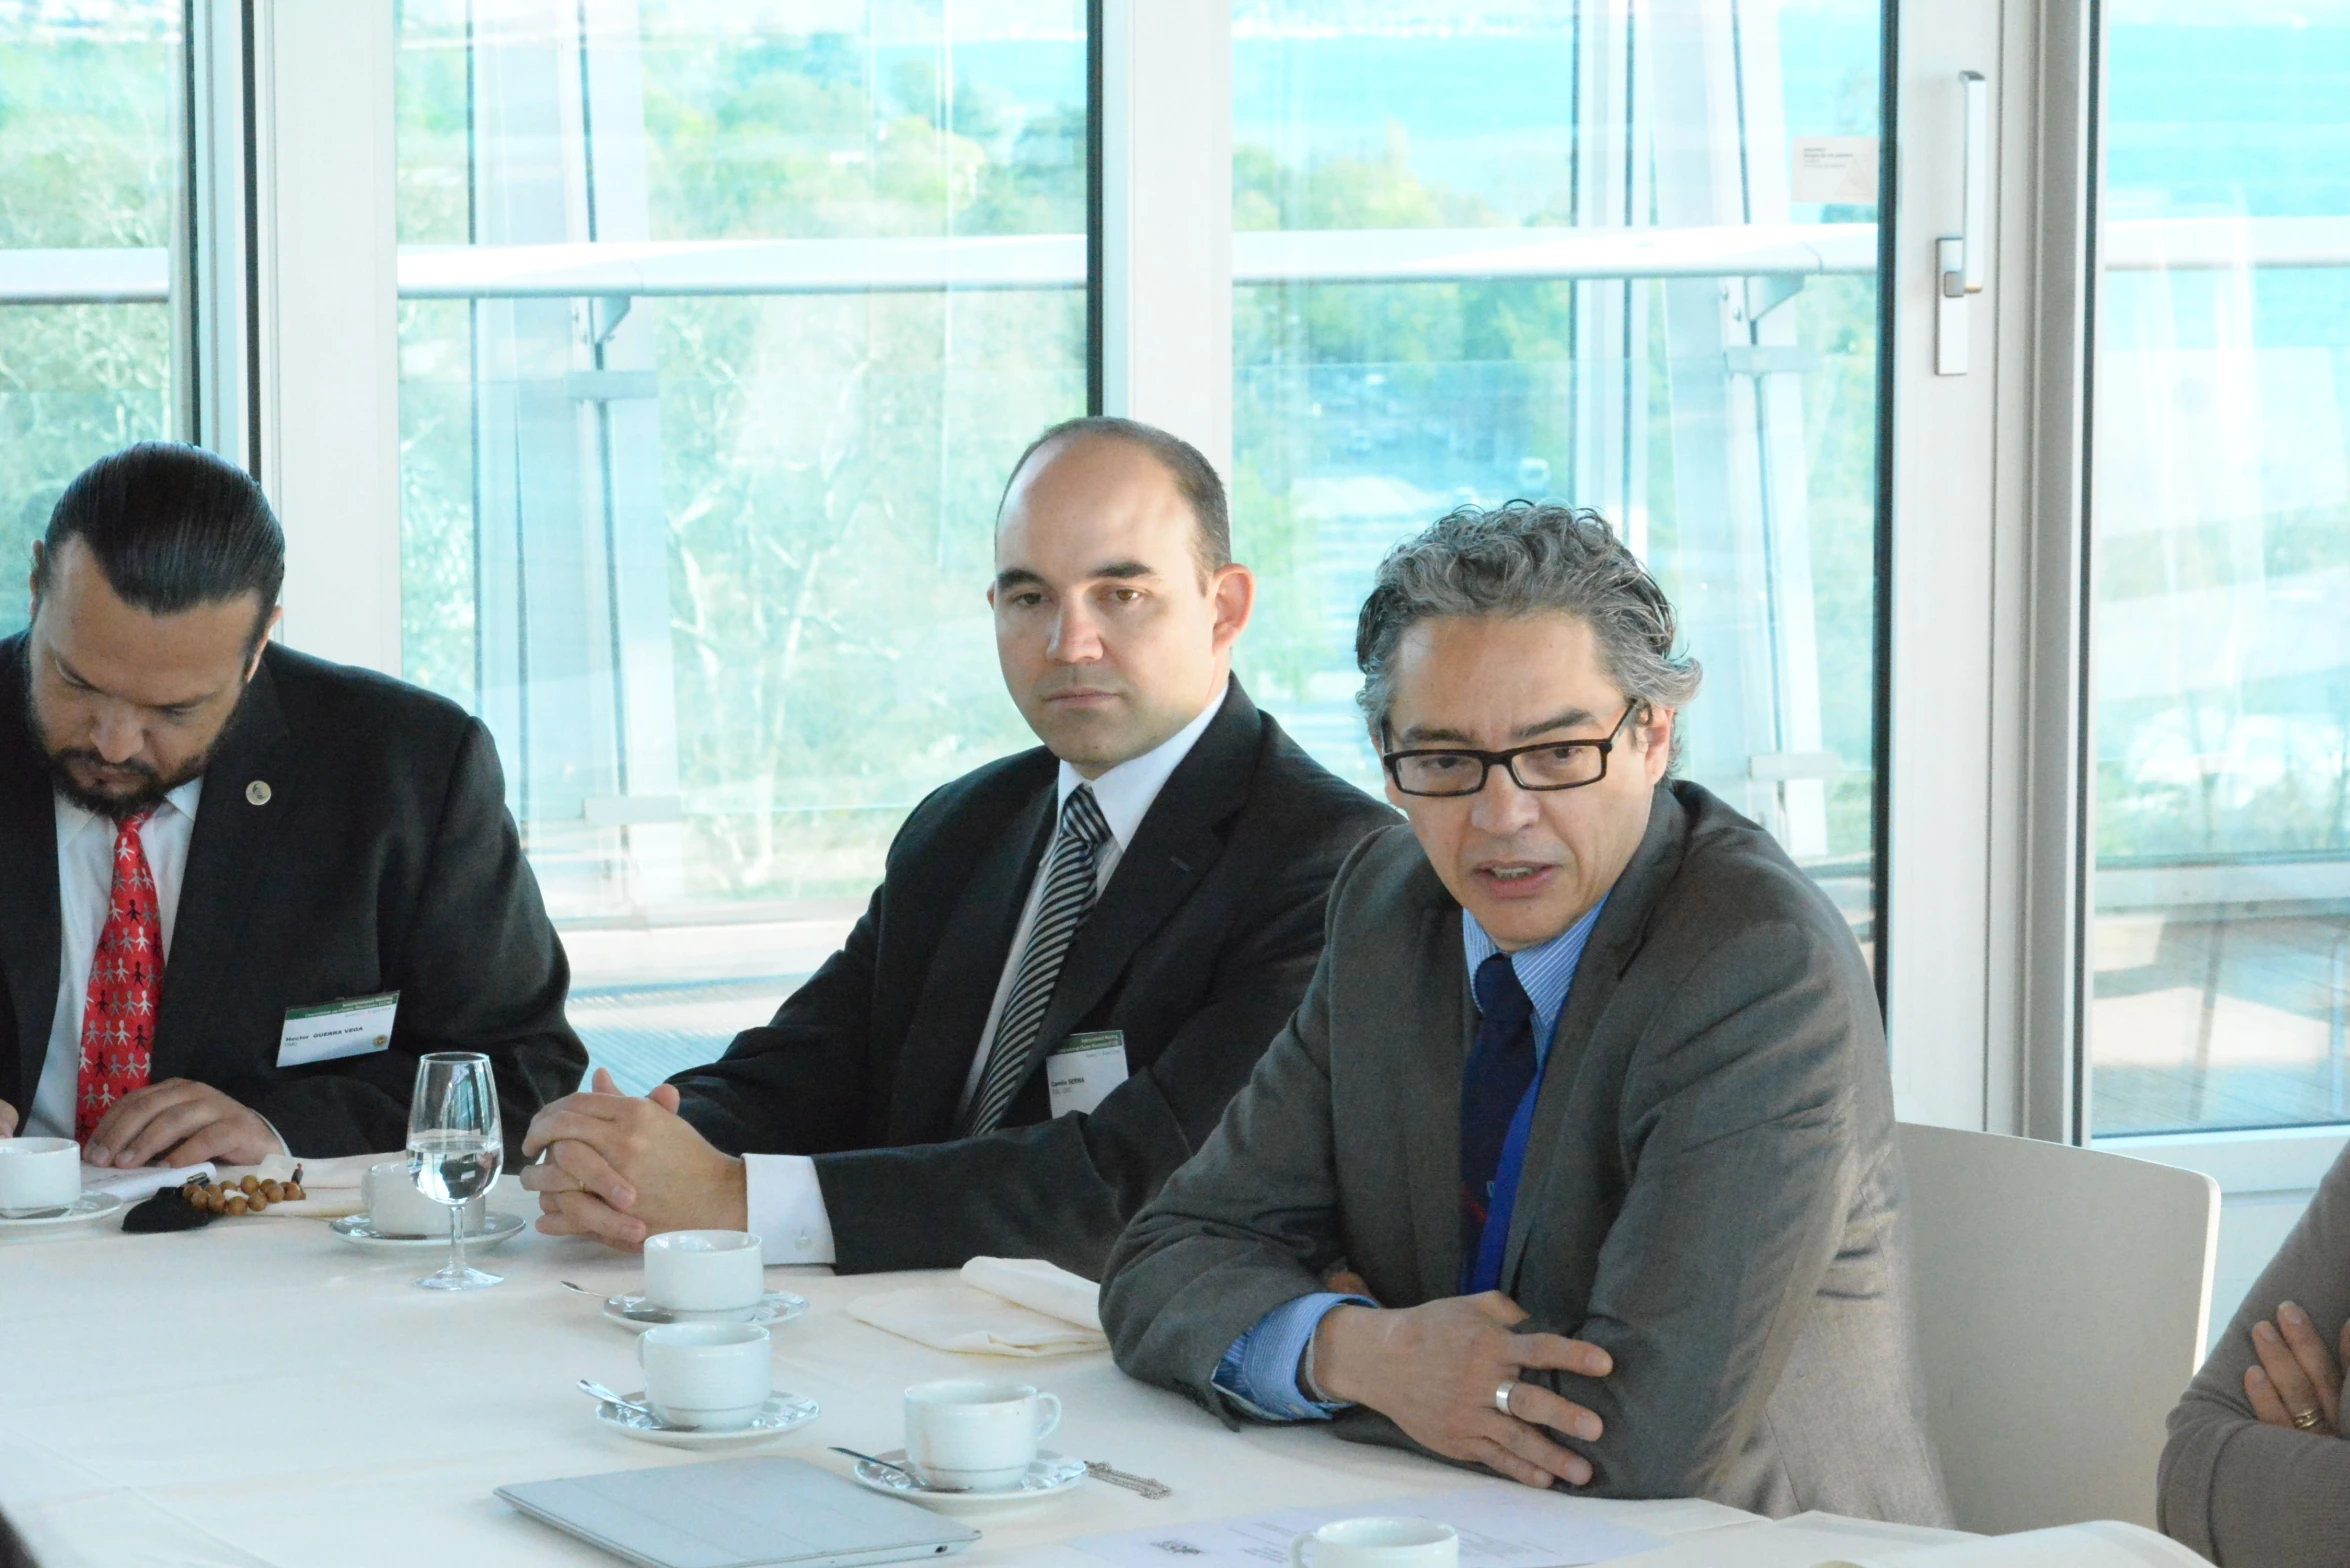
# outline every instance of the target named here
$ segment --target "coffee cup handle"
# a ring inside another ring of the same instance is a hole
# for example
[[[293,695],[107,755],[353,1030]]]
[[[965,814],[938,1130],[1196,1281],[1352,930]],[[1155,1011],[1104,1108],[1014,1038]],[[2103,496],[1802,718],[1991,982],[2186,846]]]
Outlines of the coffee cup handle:
[[[1306,1568],[1306,1548],[1313,1540],[1312,1532],[1298,1535],[1291,1544],[1288,1560],[1292,1568]]]
[[[636,1358],[641,1370],[645,1364],[644,1350],[645,1346],[645,1336],[639,1335],[636,1342]]]
[[[1039,1421],[1035,1435],[1040,1441],[1054,1432],[1060,1423],[1062,1412],[1061,1402],[1055,1394],[1040,1392],[1036,1397],[1040,1412]]]

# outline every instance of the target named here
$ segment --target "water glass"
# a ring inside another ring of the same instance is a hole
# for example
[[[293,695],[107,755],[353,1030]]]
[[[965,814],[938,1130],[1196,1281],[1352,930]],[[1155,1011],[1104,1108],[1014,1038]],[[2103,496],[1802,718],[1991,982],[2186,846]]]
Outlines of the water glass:
[[[441,1052],[420,1058],[410,1113],[407,1146],[409,1176],[422,1196],[447,1208],[450,1217],[451,1259],[444,1268],[416,1282],[422,1289],[471,1290],[500,1284],[503,1278],[469,1267],[464,1255],[463,1207],[468,1200],[491,1189],[501,1171],[503,1155],[502,1129],[491,1063],[479,1053]]]

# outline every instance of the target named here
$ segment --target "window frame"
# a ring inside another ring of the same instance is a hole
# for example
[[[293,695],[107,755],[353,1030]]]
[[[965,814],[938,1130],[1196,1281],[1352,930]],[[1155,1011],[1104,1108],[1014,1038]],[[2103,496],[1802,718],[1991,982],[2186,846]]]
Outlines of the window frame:
[[[2079,1144],[2091,1140],[2086,1089],[2089,576],[2085,439],[2091,409],[2098,9],[2095,0],[1887,6],[1884,253],[1890,259],[1880,409],[1891,435],[1881,473],[1878,871],[1880,972],[1902,1116]],[[396,673],[400,660],[391,24],[387,12],[355,27],[313,19],[288,0],[190,0],[193,287],[198,439],[255,469],[291,520],[287,642],[328,657]],[[1089,0],[1094,151],[1088,246],[1098,322],[1088,363],[1099,407],[1173,427],[1228,467],[1231,453],[1231,12],[1226,0]],[[1968,68],[1991,76],[1994,258],[1986,291],[1968,301],[1973,373],[1934,375],[1935,240],[1956,226],[1964,149],[1955,78]]]

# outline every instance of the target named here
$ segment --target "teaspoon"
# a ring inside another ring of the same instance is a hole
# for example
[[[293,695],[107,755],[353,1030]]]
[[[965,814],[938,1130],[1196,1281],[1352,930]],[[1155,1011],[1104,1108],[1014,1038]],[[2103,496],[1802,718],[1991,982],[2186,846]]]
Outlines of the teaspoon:
[[[652,1412],[645,1406],[627,1399],[592,1379],[581,1378],[576,1385],[581,1391],[602,1402],[641,1416],[652,1418]]]
[[[853,1458],[882,1470],[902,1476],[908,1481],[927,1491],[940,1489],[930,1487],[906,1467],[888,1460],[837,1445],[831,1445],[831,1451]]]

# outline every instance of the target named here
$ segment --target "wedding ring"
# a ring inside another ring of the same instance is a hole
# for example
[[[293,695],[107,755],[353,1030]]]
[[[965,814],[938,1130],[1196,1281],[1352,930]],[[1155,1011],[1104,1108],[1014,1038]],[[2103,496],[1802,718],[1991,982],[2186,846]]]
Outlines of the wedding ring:
[[[2322,1422],[2322,1410],[2312,1409],[2292,1415],[2292,1424],[2295,1428],[2305,1431],[2311,1431]]]
[[[1514,1415],[1510,1403],[1511,1396],[1518,1384],[1513,1380],[1500,1384],[1494,1393],[1494,1402],[1497,1409],[1504,1415]]]

